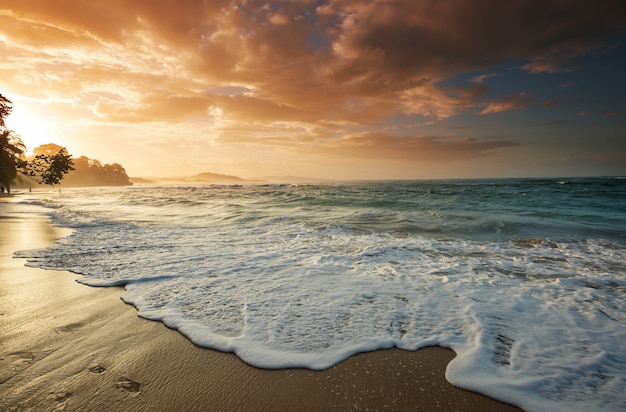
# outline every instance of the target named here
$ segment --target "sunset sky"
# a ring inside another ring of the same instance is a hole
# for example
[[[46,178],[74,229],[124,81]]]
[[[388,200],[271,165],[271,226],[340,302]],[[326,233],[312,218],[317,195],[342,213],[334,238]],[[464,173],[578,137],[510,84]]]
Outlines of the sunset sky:
[[[418,1],[326,0],[257,1],[235,0],[0,0],[0,93],[13,101],[14,112],[5,122],[21,136],[29,149],[50,141],[66,147],[70,153],[122,164],[130,176],[183,176],[207,171],[244,177],[296,175],[319,178],[366,179],[599,175],[626,175],[626,2],[622,0],[567,1],[435,0]]]

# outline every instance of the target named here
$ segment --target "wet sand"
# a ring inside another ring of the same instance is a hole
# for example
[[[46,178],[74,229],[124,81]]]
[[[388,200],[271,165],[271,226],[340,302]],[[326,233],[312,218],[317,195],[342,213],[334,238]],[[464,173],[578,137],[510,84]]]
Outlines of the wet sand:
[[[21,213],[21,206],[6,198],[0,198],[0,411],[24,410],[43,411],[63,410],[188,411],[328,411],[332,410],[457,411],[511,411],[519,409],[478,394],[454,387],[444,379],[446,365],[455,356],[453,351],[438,347],[427,348],[414,352],[391,349],[357,355],[322,372],[302,369],[265,370],[246,365],[234,355],[197,347],[183,336],[160,323],[138,318],[134,308],[121,302],[122,287],[94,288],[76,283],[77,276],[68,272],[43,270],[24,266],[25,260],[12,257],[13,251],[45,247],[69,232],[52,226],[41,215]]]

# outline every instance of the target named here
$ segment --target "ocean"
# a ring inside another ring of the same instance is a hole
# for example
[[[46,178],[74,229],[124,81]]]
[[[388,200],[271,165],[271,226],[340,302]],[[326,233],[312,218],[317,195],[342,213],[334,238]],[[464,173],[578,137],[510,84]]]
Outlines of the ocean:
[[[243,361],[260,368],[327,368],[356,353],[391,347],[412,350],[436,344],[456,350],[458,356],[449,364],[446,376],[451,383],[532,410],[626,410],[626,194],[626,178],[571,178],[399,181],[285,185],[264,184],[66,189],[21,195],[19,202],[46,210],[54,224],[75,229],[52,248],[17,252],[33,266],[81,273],[80,283],[93,286],[125,285],[124,301],[135,306],[140,317],[159,321],[179,331],[199,346],[236,353]]]

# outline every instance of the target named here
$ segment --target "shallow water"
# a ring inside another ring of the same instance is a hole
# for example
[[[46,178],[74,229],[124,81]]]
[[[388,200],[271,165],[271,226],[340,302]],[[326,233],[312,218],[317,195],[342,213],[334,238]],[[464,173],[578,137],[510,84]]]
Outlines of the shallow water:
[[[449,366],[446,377],[453,383],[529,409],[626,409],[626,302],[626,180],[615,178],[373,182],[353,184],[95,188],[23,196],[22,203],[46,207],[55,224],[74,228],[74,233],[50,249],[18,252],[34,266],[70,270],[85,276],[79,281],[94,286],[125,285],[124,300],[138,307],[140,316],[165,322],[202,346],[234,352],[247,363],[266,368],[301,367],[324,369],[355,353],[394,346],[410,350],[433,344],[453,348],[459,355]]]

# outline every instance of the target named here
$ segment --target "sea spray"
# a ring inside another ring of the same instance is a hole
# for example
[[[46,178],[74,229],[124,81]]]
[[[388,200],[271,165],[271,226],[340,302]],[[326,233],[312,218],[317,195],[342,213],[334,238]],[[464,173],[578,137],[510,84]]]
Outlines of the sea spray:
[[[387,182],[316,185],[269,185],[113,188],[65,190],[62,195],[27,195],[22,202],[46,205],[54,223],[76,229],[50,249],[18,252],[32,265],[52,269],[66,269],[83,275],[79,282],[94,286],[125,285],[124,300],[136,306],[140,316],[164,322],[200,346],[234,352],[249,364],[266,368],[301,367],[324,369],[355,353],[394,346],[409,350],[435,344],[453,348],[459,356],[448,367],[447,377],[452,383],[531,409],[623,410],[626,406],[626,349],[622,343],[626,338],[626,181],[608,178],[565,180],[542,179]]]

